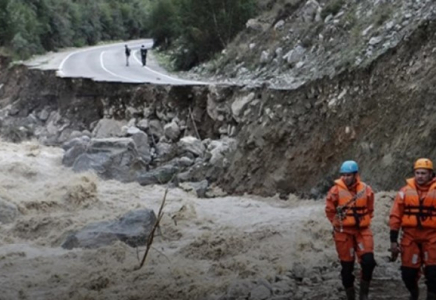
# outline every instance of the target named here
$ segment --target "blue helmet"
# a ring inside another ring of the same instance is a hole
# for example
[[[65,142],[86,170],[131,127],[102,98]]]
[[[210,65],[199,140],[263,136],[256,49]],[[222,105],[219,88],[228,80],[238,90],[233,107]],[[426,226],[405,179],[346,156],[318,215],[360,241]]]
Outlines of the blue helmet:
[[[357,173],[359,170],[358,165],[355,161],[349,160],[350,161],[346,161],[341,165],[340,172],[341,174],[348,173]]]

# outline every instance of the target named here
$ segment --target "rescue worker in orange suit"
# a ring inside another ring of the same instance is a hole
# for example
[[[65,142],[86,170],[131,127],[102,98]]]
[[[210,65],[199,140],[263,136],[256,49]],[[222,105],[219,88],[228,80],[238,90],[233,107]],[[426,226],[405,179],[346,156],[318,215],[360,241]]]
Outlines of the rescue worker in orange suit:
[[[370,227],[371,220],[373,216],[374,204],[374,194],[372,188],[360,180],[358,164],[354,161],[346,161],[341,165],[340,172],[341,177],[335,181],[335,185],[329,190],[326,200],[326,206],[325,210],[327,217],[333,226],[333,235],[341,265],[341,275],[342,281],[348,300],[355,300],[355,295],[354,282],[355,278],[353,274],[356,257],[361,265],[359,300],[368,300],[370,282],[372,278],[373,271],[376,265],[373,250],[374,246],[372,233]]]
[[[396,196],[390,215],[389,221],[392,259],[395,261],[401,252],[401,269],[402,279],[411,296],[411,300],[418,299],[419,295],[418,283],[421,273],[421,268],[423,268],[426,279],[427,291],[427,300],[436,300],[436,181],[432,162],[428,159],[422,158],[416,161],[414,165],[414,178],[407,179],[407,185],[402,188]],[[398,243],[399,231],[401,228],[403,232],[400,247]]]

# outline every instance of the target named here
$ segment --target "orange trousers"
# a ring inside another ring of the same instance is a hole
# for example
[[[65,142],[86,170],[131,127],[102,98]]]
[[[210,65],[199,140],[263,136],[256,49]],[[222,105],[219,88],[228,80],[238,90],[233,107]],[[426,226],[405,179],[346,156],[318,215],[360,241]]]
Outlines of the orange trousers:
[[[431,229],[423,228],[425,229],[413,228],[403,228],[403,235],[401,241],[401,256],[402,266],[412,268],[419,268],[424,265],[429,266],[436,265],[436,229]]]
[[[361,258],[363,254],[369,253],[373,253],[374,246],[373,237],[371,229],[368,227],[360,229],[354,228],[344,228],[344,232],[334,231],[334,239],[337,251],[340,261],[347,262],[354,262],[357,256],[359,264],[361,262]]]

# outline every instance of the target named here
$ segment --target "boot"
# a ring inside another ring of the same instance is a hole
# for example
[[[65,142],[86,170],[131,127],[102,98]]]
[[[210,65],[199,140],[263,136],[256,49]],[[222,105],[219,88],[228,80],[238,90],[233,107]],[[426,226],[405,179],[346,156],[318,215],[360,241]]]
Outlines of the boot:
[[[436,300],[436,294],[429,292],[427,294],[427,300]]]
[[[419,288],[417,287],[416,289],[410,290],[409,289],[410,294],[410,298],[408,299],[413,300],[418,300],[419,298]]]
[[[368,300],[369,288],[370,282],[361,280],[363,281],[360,282],[359,299],[360,300]]]
[[[346,292],[347,300],[355,300],[355,291],[354,287],[349,287],[351,288],[346,288],[345,291]]]

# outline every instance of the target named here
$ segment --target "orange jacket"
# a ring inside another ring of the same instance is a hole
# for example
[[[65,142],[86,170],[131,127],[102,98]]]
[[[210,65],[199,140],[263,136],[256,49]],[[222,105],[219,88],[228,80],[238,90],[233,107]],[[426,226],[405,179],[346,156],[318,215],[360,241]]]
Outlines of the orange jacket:
[[[341,221],[344,229],[349,228],[365,228],[370,225],[370,221],[373,216],[374,206],[374,194],[371,187],[360,181],[359,175],[356,178],[357,182],[352,187],[348,188],[342,179],[335,180],[335,184],[328,193],[326,200],[326,209],[325,207],[326,216],[335,228],[340,227]],[[346,209],[344,211],[346,214],[344,219],[340,220],[337,214],[337,207],[348,204]],[[357,194],[358,194],[358,198],[351,203],[347,203]]]
[[[400,189],[396,196],[390,215],[389,225],[391,230],[398,231],[402,227],[407,227],[412,228],[416,227],[425,228],[432,228],[436,229],[436,179],[433,179],[430,183],[425,186],[421,186],[417,185],[414,178],[407,179],[407,185]]]

